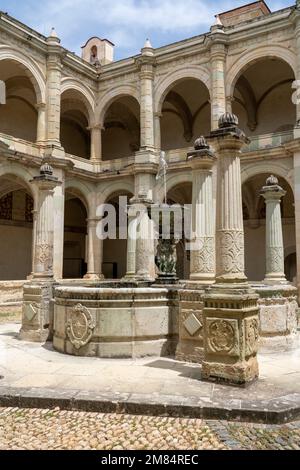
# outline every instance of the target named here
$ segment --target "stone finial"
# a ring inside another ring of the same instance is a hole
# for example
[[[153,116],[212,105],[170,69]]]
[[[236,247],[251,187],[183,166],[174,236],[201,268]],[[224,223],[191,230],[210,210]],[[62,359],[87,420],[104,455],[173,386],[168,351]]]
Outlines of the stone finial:
[[[278,178],[276,176],[272,175],[271,175],[267,178],[266,183],[266,185],[269,186],[273,186],[278,185]]]
[[[219,16],[220,15],[215,15],[215,21],[211,27],[210,29],[212,33],[224,33],[224,26]]]
[[[214,23],[213,26],[219,26],[223,27],[223,24],[219,16],[220,15],[215,15],[215,19],[216,18]]]
[[[51,44],[59,44],[60,42],[60,40],[58,36],[54,27],[52,27],[51,31],[47,39],[47,42]]]
[[[46,162],[42,164],[40,168],[40,175],[43,176],[47,175],[48,176],[53,176],[53,169],[48,162]]]
[[[202,150],[209,149],[209,145],[208,145],[204,136],[201,136],[195,140],[194,145],[194,149],[197,150]]]
[[[237,127],[239,122],[238,119],[238,118],[235,114],[227,112],[226,112],[219,118],[218,125],[219,129],[227,128],[232,127]]]
[[[58,36],[54,27],[52,27],[51,30],[49,37],[56,38],[58,38]]]
[[[151,49],[153,48],[149,38],[147,38],[144,45],[144,48],[151,48]]]
[[[142,53],[142,55],[151,56],[155,55],[154,54],[154,50],[152,45],[149,39],[147,38],[145,42],[144,46],[141,51]]]

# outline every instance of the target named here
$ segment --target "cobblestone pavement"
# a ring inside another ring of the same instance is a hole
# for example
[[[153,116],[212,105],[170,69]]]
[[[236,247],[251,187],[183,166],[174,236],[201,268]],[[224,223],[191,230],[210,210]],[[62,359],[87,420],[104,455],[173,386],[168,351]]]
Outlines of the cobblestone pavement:
[[[144,450],[159,449],[163,450],[202,449],[300,449],[300,422],[285,425],[275,426],[235,423],[223,421],[205,421],[197,419],[170,418],[92,413],[71,411],[11,408],[0,408],[0,450],[12,449],[17,450],[62,449],[92,449],[107,450],[140,449]]]

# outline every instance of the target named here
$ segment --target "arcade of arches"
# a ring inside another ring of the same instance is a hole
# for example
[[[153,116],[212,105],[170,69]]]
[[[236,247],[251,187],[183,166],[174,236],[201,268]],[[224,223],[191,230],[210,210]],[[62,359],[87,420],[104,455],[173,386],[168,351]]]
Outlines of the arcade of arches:
[[[168,191],[167,198],[169,203],[192,204],[192,170],[187,162],[187,155],[199,135],[208,135],[217,119],[224,111],[231,111],[239,118],[239,126],[252,140],[249,147],[245,146],[241,159],[241,170],[255,160],[257,164],[255,175],[245,181],[242,188],[244,217],[246,273],[250,280],[261,281],[265,274],[265,204],[259,193],[267,178],[266,164],[275,175],[272,165],[273,159],[282,170],[279,175],[279,184],[286,192],[282,204],[282,216],[286,277],[294,283],[297,272],[296,248],[297,244],[296,219],[300,217],[299,202],[293,198],[296,193],[294,173],[299,151],[284,146],[294,140],[294,129],[300,112],[291,100],[296,69],[288,53],[285,61],[278,44],[269,50],[264,43],[265,53],[253,53],[246,66],[237,64],[244,64],[243,53],[236,52],[233,62],[229,41],[228,51],[219,47],[217,56],[214,51],[214,39],[211,33],[211,50],[206,57],[188,62],[188,55],[174,65],[174,81],[170,81],[170,73],[151,46],[142,49],[141,62],[133,60],[131,65],[120,62],[117,67],[119,75],[106,84],[106,75],[97,78],[94,65],[89,64],[89,78],[85,75],[79,80],[80,70],[72,77],[72,71],[58,54],[56,67],[45,60],[38,62],[13,58],[14,47],[9,57],[0,58],[0,78],[6,86],[6,104],[0,106],[0,140],[9,147],[11,160],[22,154],[33,177],[37,175],[38,159],[57,141],[58,160],[55,153],[51,154],[51,164],[62,183],[63,231],[63,255],[61,275],[66,279],[82,279],[89,271],[89,220],[96,218],[96,203],[104,192],[109,195],[109,184],[124,181],[124,188],[132,188],[132,193],[126,190],[115,193],[106,200],[117,208],[119,194],[129,199],[141,192],[148,192],[156,203],[158,198],[154,184],[160,150],[165,150],[168,164],[167,181],[177,174],[179,182]],[[0,280],[26,279],[32,272],[33,214],[35,203],[27,176],[23,182],[12,173],[0,177]],[[126,273],[126,240],[108,240],[101,243],[102,261],[102,274],[107,278],[122,278]],[[189,257],[183,238],[177,247],[177,274],[180,279],[190,279]],[[64,191],[64,183],[69,172],[79,181],[91,185],[83,198],[71,189]],[[139,186],[138,178],[143,172],[151,183],[145,188]],[[55,38],[48,37],[48,43],[60,47]],[[0,165],[9,161],[4,149]],[[106,70],[113,75],[116,71],[107,64]],[[23,165],[20,159],[12,164]],[[185,176],[188,171],[190,177],[187,183]],[[145,167],[134,166],[137,161]],[[144,154],[149,161],[141,160]],[[253,258],[253,246],[257,254]],[[191,47],[182,43],[182,48]]]

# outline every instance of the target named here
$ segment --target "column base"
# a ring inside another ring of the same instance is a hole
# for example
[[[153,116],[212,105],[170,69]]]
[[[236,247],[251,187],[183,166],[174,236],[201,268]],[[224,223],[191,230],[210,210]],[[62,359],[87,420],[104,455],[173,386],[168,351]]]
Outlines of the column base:
[[[204,295],[204,308],[203,312],[204,328],[204,347],[203,378],[210,381],[221,381],[235,385],[245,385],[257,379],[259,374],[258,369],[257,356],[259,333],[258,306],[258,296],[250,287],[247,282],[241,284],[235,283],[230,285],[226,284],[217,284],[207,289]]]
[[[267,274],[263,282],[267,284],[288,284],[288,282],[283,272],[278,274],[274,273],[269,273],[271,274]]]
[[[215,276],[214,274],[206,273],[193,273],[190,275],[190,279],[186,282],[203,284],[207,285],[215,283]]]
[[[259,296],[258,305],[259,305],[260,331],[259,350],[264,353],[274,353],[292,350],[299,347],[299,334],[297,330],[298,317],[297,288],[288,283],[277,283],[254,284],[253,287]]]
[[[18,338],[22,341],[38,343],[44,343],[48,340],[49,336],[49,332],[48,329],[39,330],[35,330],[25,329],[21,328],[19,332]]]
[[[20,340],[35,342],[44,342],[48,339],[51,328],[52,330],[51,319],[51,310],[52,306],[51,304],[53,285],[53,279],[50,281],[33,280],[23,285],[23,292],[22,319],[22,326],[19,335]]]
[[[105,279],[103,274],[87,273],[83,278],[83,279],[92,280],[100,280],[100,281]]]
[[[202,366],[201,378],[208,381],[213,382],[224,383],[230,385],[246,386],[252,383],[257,379],[259,375],[259,371],[258,362],[256,357],[253,357],[246,361],[237,362],[233,364],[224,364],[217,362],[216,363],[203,361]]]

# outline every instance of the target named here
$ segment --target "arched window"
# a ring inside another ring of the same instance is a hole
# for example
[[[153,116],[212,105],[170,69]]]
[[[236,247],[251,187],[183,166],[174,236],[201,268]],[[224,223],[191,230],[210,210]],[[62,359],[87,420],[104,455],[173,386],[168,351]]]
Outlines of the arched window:
[[[92,45],[91,51],[90,62],[93,64],[98,61],[98,52],[97,47],[95,44],[93,47]]]

